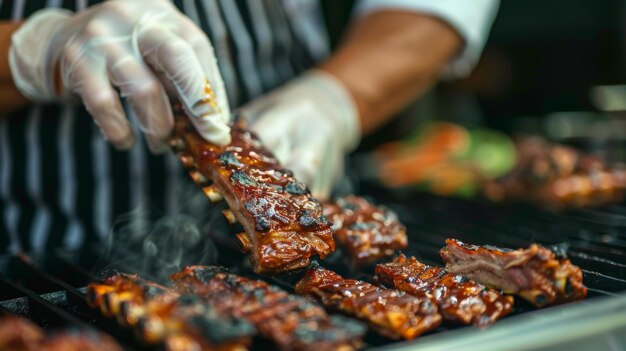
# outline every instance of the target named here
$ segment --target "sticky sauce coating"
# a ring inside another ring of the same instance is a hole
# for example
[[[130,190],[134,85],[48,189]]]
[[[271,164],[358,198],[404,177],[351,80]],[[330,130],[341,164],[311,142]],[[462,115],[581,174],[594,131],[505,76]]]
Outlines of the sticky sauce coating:
[[[510,313],[513,307],[513,297],[502,294],[498,291],[487,287],[472,280],[465,276],[448,273],[444,268],[429,266],[420,262],[414,257],[408,258],[404,255],[400,255],[391,262],[377,265],[376,270],[376,277],[378,281],[387,286],[396,288],[415,296],[428,298],[439,306],[439,311],[445,320],[463,324],[473,324],[479,326],[485,326]]]
[[[177,290],[192,294],[216,307],[220,312],[243,319],[255,326],[261,335],[272,342],[281,350],[341,350],[345,351],[357,349],[361,346],[361,338],[367,329],[361,323],[339,316],[329,316],[322,307],[302,297],[290,294],[263,281],[243,277],[230,273],[224,268],[212,266],[189,266],[172,277]]]
[[[492,246],[479,246],[466,244],[454,239],[446,239],[447,246],[441,250],[440,254],[446,263],[446,269],[453,273],[466,275],[478,282],[511,294],[515,294],[525,299],[536,307],[542,307],[586,298],[587,289],[583,284],[583,275],[580,268],[572,264],[561,250],[551,250],[537,244],[532,244],[529,248],[515,250],[503,249]]]
[[[246,234],[237,236],[243,251],[249,253],[251,261],[257,273],[274,274],[307,266],[311,256],[318,255],[324,259],[335,247],[329,222],[323,214],[321,205],[311,195],[309,190],[305,185],[294,178],[292,173],[282,167],[271,153],[263,147],[256,136],[238,125],[231,126],[232,144],[223,147],[211,144],[202,139],[191,125],[187,117],[181,115],[179,110],[176,121],[175,136],[172,142],[173,147],[179,151],[179,155],[184,164],[191,169],[190,174],[196,183],[205,186],[212,180],[213,185],[205,187],[205,192],[212,198],[217,192],[226,200],[236,220],[242,224]]]
[[[117,273],[105,278],[101,283],[93,283],[88,286],[87,299],[90,306],[99,309],[103,315],[115,318],[120,325],[133,329],[135,335],[144,343],[150,345],[162,345],[166,351],[208,350],[235,351],[246,350],[251,343],[251,339],[255,332],[254,328],[246,322],[218,312],[215,308],[195,297],[152,282],[131,274]]]
[[[440,325],[441,319],[436,306],[429,299],[416,297],[394,289],[387,289],[378,287],[363,281],[343,278],[336,273],[314,265],[310,268],[302,279],[295,287],[297,293],[314,298],[327,307],[344,313],[367,322],[374,330],[384,336],[395,339],[401,338],[412,339]]]
[[[408,243],[405,226],[400,223],[396,214],[392,211],[382,206],[376,206],[364,198],[352,195],[323,204],[323,211],[332,224],[332,228],[335,232],[334,236],[338,246],[343,250],[348,257],[352,265],[357,266],[372,263],[380,258],[392,256],[399,250],[407,247]]]

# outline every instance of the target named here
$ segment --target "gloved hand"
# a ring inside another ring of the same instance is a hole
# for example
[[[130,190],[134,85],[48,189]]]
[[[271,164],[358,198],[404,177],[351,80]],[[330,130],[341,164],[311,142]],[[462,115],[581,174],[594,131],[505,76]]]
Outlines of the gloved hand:
[[[200,134],[209,141],[222,145],[230,142],[229,128],[226,123],[231,119],[223,82],[217,66],[213,48],[205,34],[167,0],[110,0],[76,14],[60,9],[44,9],[34,14],[13,34],[9,57],[12,74],[16,85],[23,95],[35,102],[69,101],[76,97],[80,98],[105,137],[118,148],[125,149],[133,145],[134,137],[118,96],[124,97],[136,115],[152,152],[163,151],[173,126],[172,111],[168,97],[174,95],[180,99]],[[210,99],[208,86],[215,92],[215,103],[209,103]]]
[[[280,88],[248,104],[238,111],[240,116],[259,137],[285,167],[293,171],[296,177],[307,184],[315,197],[325,200],[343,172],[345,154],[355,148],[360,140],[360,126],[356,107],[350,95],[339,81],[329,74],[317,70],[312,71]]]

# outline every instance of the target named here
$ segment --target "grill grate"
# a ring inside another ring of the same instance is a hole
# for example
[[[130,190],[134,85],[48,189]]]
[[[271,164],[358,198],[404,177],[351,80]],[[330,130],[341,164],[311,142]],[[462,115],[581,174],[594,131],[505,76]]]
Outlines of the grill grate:
[[[498,206],[459,199],[449,199],[411,192],[397,193],[371,186],[363,191],[396,211],[408,229],[410,245],[406,253],[417,257],[430,265],[443,265],[437,253],[449,236],[475,244],[490,244],[506,247],[523,247],[535,242],[547,245],[565,245],[572,261],[583,269],[590,298],[581,304],[595,304],[596,297],[622,295],[626,290],[626,207],[618,206],[554,213],[524,206]],[[24,315],[47,329],[68,328],[98,329],[113,335],[126,350],[141,350],[146,348],[136,342],[129,333],[87,306],[84,287],[95,278],[94,273],[110,268],[133,272],[138,262],[146,258],[137,257],[132,247],[116,248],[115,255],[108,255],[106,260],[99,259],[94,248],[80,252],[53,251],[42,257],[11,256],[0,257],[0,314],[13,313]],[[231,267],[238,274],[253,276],[250,266],[234,245],[231,234],[238,228],[230,228],[219,222],[215,227],[214,238],[220,249],[217,263]],[[340,253],[335,253],[322,264],[344,275],[370,281],[374,267],[367,267],[357,272],[352,271],[344,264]],[[270,282],[290,291],[299,274],[292,274],[275,278],[267,278]],[[369,347],[396,345],[390,341],[370,333],[365,340]],[[526,313],[531,308],[519,300],[512,316]],[[429,334],[437,334],[454,329],[472,329],[446,325]],[[155,272],[155,277],[141,273],[147,278],[159,281],[169,272]]]

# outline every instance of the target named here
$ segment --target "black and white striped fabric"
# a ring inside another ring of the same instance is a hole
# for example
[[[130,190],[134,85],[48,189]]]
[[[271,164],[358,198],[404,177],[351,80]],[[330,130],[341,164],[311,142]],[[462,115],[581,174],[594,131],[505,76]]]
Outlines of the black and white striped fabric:
[[[177,210],[176,197],[183,183],[188,181],[174,155],[156,156],[150,155],[141,139],[130,152],[117,152],[104,141],[85,109],[79,106],[48,105],[31,107],[0,118],[0,252],[38,252],[58,247],[77,248],[106,237],[116,217],[139,207],[150,208],[161,214],[174,214]],[[208,34],[214,44],[221,72],[225,81],[231,105],[235,107],[286,81],[328,55],[328,41],[317,0],[180,0],[175,4]],[[81,0],[63,1],[0,0],[0,20],[23,19],[42,7],[62,7],[77,11],[93,5],[94,1]]]

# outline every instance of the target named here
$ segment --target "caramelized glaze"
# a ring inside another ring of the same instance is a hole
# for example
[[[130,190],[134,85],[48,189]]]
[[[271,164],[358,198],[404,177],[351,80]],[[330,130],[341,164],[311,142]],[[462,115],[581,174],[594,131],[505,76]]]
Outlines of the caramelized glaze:
[[[537,307],[583,299],[587,293],[587,289],[583,284],[583,275],[581,269],[571,263],[562,250],[553,251],[537,244],[532,244],[529,248],[515,250],[498,248],[493,246],[478,246],[465,244],[455,239],[446,239],[447,246],[439,252],[446,263],[447,270],[453,273],[467,275],[478,282],[504,291],[504,292],[519,295]]]
[[[166,351],[175,351],[194,350],[205,351],[214,350],[225,351],[246,350],[250,344],[254,329],[247,322],[219,313],[213,308],[196,297],[188,295],[146,280],[134,275],[117,273],[108,277],[101,283],[89,284],[87,296],[89,305],[99,309],[106,316],[115,316],[119,324],[132,328],[140,340],[147,344],[162,344]]]
[[[180,156],[186,166],[192,169],[190,173],[197,183],[204,185],[211,179],[214,183],[208,194],[220,193],[225,198],[235,217],[243,225],[248,240],[244,240],[241,246],[249,251],[251,261],[257,273],[268,273],[273,274],[307,266],[311,256],[318,255],[323,258],[335,249],[330,225],[322,212],[321,205],[312,197],[306,185],[296,180],[291,172],[281,167],[273,155],[262,146],[258,138],[250,132],[237,125],[231,128],[232,143],[223,147],[208,143],[194,130],[188,119],[179,112],[176,122],[175,137],[172,142],[173,146],[180,151]]]
[[[439,306],[439,311],[445,320],[463,324],[471,324],[482,326],[490,324],[511,312],[513,305],[513,297],[504,295],[498,291],[486,287],[464,276],[449,273],[443,268],[429,266],[420,262],[414,257],[408,258],[401,254],[391,262],[377,265],[376,270],[377,280],[387,286],[393,287],[415,296],[429,298]]]
[[[176,288],[180,291],[198,296],[224,313],[242,318],[256,327],[261,335],[270,340],[281,350],[352,350],[359,348],[365,328],[358,322],[337,316],[329,316],[322,307],[301,297],[292,295],[263,281],[250,279],[229,273],[225,268],[208,266],[190,266],[171,276]]]
[[[332,271],[313,265],[295,287],[297,293],[314,298],[327,307],[360,319],[366,322],[375,330],[382,335],[391,338],[396,338],[412,339],[439,326],[441,319],[436,307],[429,299],[416,297],[397,290],[381,288],[363,281],[344,278]]]
[[[393,256],[396,251],[407,247],[408,243],[405,227],[399,222],[396,213],[382,206],[375,206],[364,198],[350,195],[331,202],[323,203],[323,212],[331,222],[335,240],[348,257],[351,263],[355,266],[371,263],[383,257]]]

